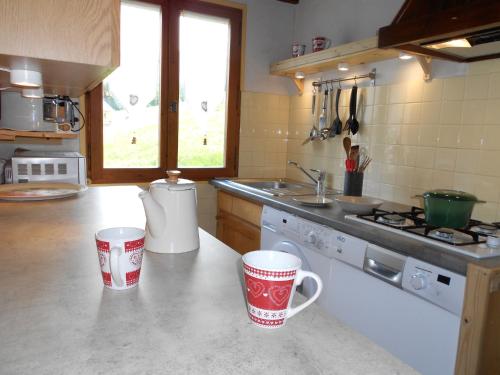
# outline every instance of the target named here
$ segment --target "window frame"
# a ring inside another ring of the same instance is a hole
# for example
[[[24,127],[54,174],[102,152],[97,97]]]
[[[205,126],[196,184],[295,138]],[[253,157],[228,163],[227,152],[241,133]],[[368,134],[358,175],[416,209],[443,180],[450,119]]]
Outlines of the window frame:
[[[242,33],[243,11],[239,9],[199,0],[139,0],[137,1],[161,6],[162,22],[161,64],[160,117],[159,168],[104,168],[103,161],[103,98],[102,83],[86,94],[86,111],[89,125],[86,129],[88,170],[88,175],[93,183],[122,183],[145,182],[164,177],[167,169],[179,169],[184,177],[195,180],[206,180],[216,177],[235,177],[238,173],[239,138],[240,120]],[[178,108],[179,93],[179,17],[183,10],[229,19],[231,35],[230,39],[229,72],[227,100],[226,144],[225,167],[217,168],[177,168],[178,147],[178,111],[174,112],[170,110],[170,105],[175,102]]]

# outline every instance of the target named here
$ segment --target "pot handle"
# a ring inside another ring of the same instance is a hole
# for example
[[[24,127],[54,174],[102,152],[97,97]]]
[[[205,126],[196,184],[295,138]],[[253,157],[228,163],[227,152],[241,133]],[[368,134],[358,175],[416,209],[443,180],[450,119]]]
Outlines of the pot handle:
[[[423,198],[423,195],[420,195],[418,194],[411,197],[412,198]]]
[[[474,203],[487,203],[487,201],[479,200],[478,200]]]

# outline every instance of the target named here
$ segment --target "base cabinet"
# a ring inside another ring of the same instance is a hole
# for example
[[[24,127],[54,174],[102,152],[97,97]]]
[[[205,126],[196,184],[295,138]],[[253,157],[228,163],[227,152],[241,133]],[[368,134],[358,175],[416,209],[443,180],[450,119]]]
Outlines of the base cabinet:
[[[217,230],[217,238],[241,254],[251,251],[260,249],[260,237],[261,233],[260,226],[260,220],[262,212],[262,205],[232,195],[219,190],[218,195]]]

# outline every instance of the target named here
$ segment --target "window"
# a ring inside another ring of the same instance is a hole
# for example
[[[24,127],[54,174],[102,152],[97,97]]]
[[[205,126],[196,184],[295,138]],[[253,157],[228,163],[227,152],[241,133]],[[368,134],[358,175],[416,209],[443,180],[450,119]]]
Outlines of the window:
[[[87,105],[90,122],[87,137],[88,141],[89,175],[94,182],[127,182],[146,181],[163,177],[166,169],[180,169],[185,177],[195,179],[206,179],[219,176],[237,176],[241,42],[241,10],[200,1],[180,0],[157,0],[142,1],[122,0],[121,13],[121,64],[103,83],[87,94]]]

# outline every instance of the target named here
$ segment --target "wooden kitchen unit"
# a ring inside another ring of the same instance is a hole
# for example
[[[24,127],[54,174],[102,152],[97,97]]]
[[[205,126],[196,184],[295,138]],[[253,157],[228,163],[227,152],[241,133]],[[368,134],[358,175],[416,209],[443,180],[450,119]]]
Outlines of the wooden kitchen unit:
[[[219,190],[218,195],[217,226],[217,230],[216,234],[217,238],[241,254],[251,251],[260,249],[260,237],[261,235],[260,222],[262,211],[262,204],[247,200]]]

